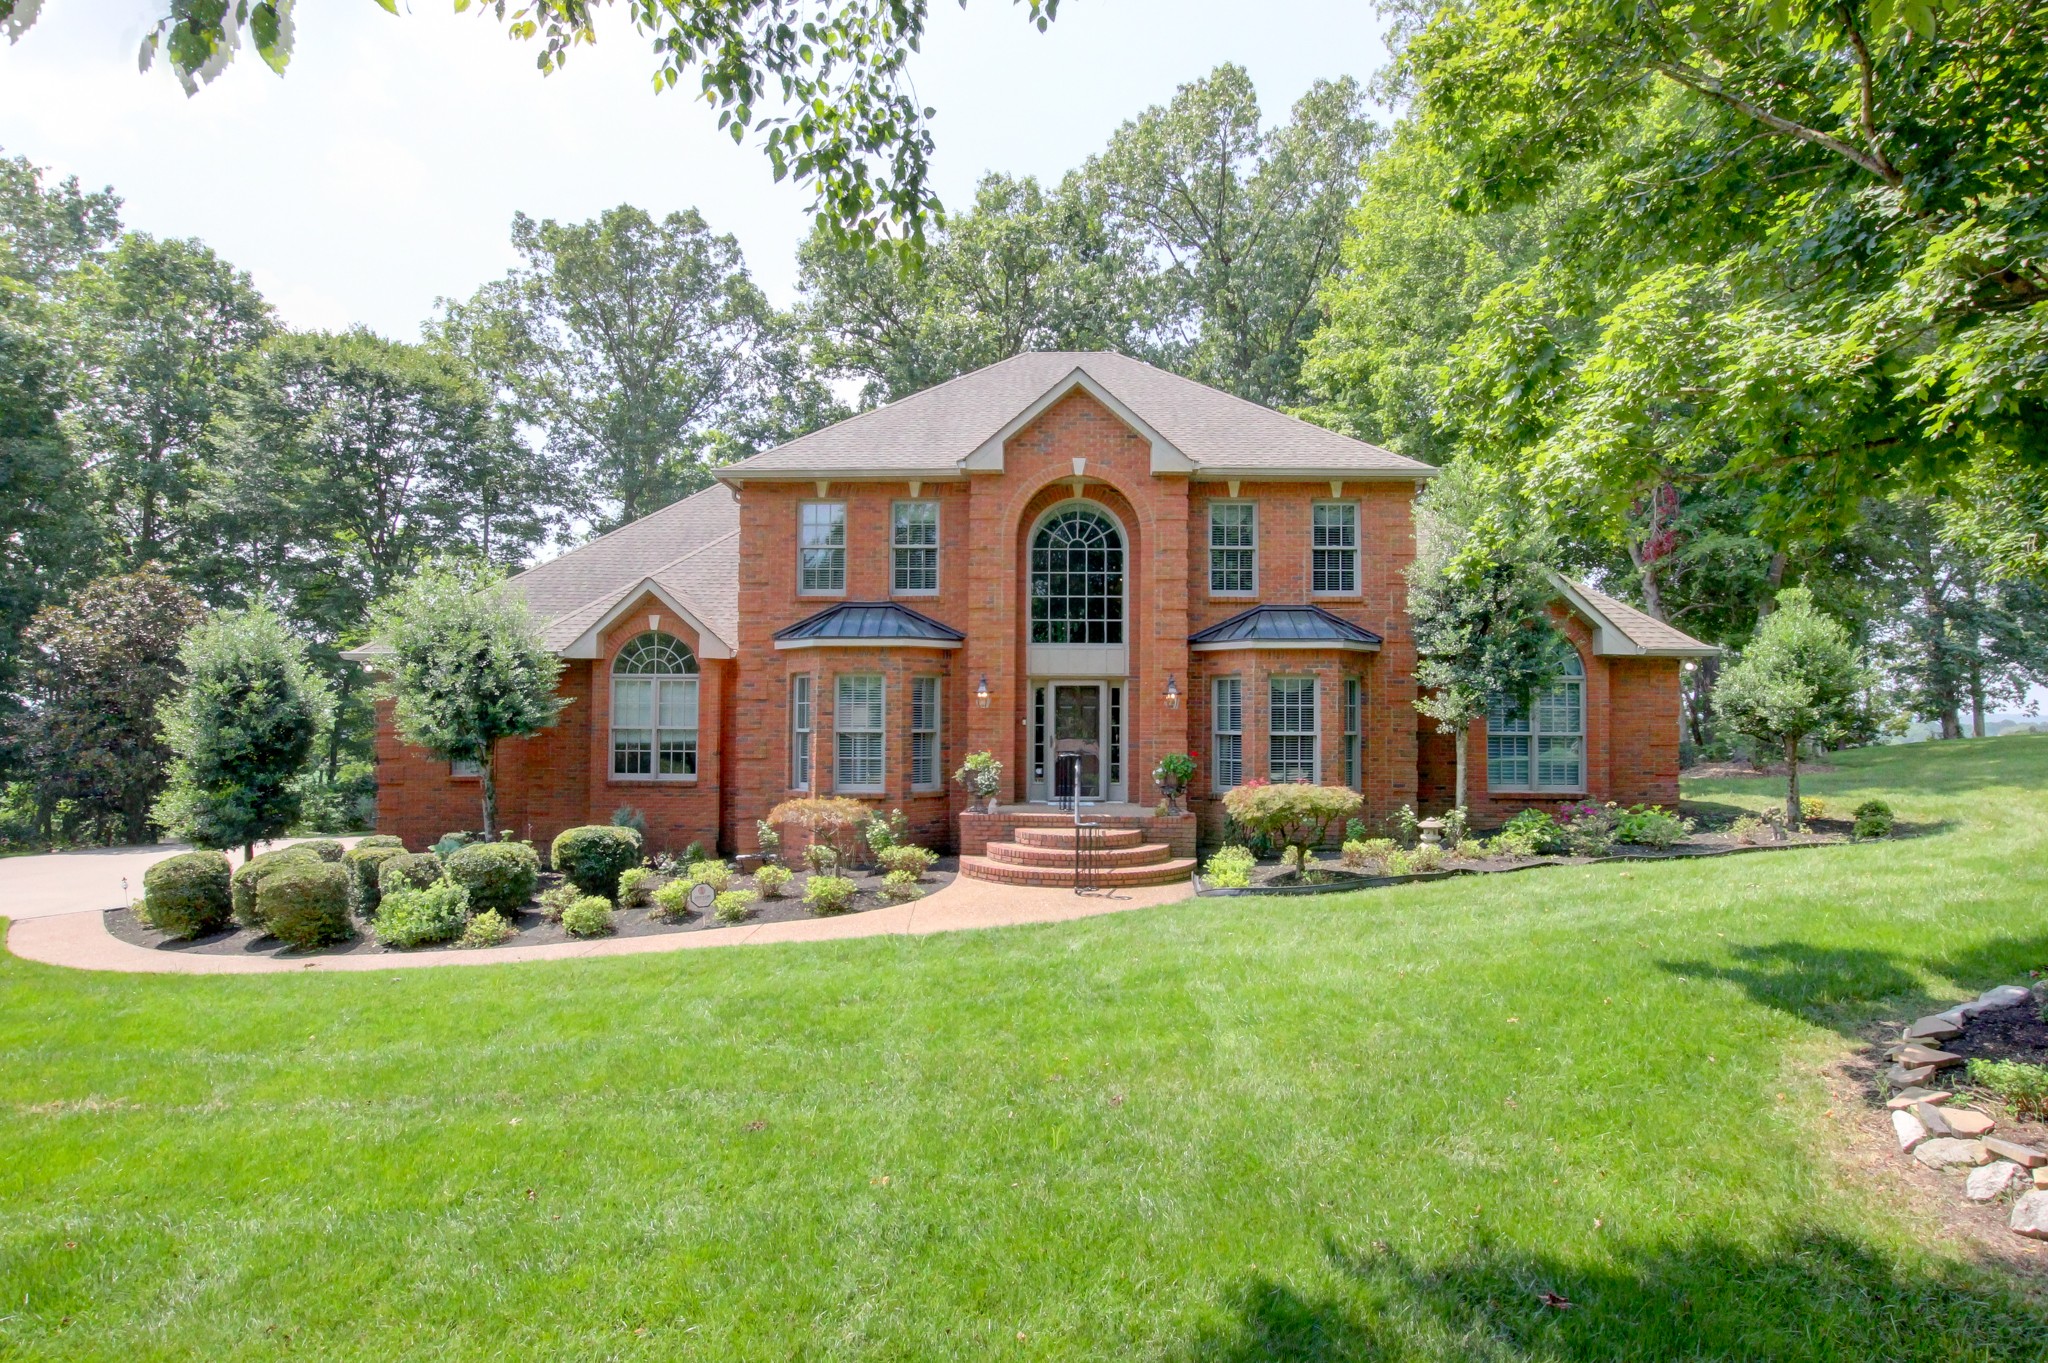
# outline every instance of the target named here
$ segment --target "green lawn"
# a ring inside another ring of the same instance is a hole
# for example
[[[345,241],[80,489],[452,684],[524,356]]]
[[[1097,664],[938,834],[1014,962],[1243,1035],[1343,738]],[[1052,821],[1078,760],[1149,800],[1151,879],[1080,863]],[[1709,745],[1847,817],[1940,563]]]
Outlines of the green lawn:
[[[1934,834],[1892,844],[1438,882],[1346,898],[1209,901],[1032,929],[441,971],[199,978],[95,976],[0,960],[0,1356],[29,1358],[666,1359],[988,1358],[1293,1359],[2040,1359],[2048,1306],[1961,1253],[1930,1245],[1826,1156],[1822,1066],[1860,1025],[2016,978],[2048,961],[2048,736],[1851,753],[1808,788],[1839,802],[1878,792]],[[1772,787],[1731,781],[1687,795],[1764,806]]]

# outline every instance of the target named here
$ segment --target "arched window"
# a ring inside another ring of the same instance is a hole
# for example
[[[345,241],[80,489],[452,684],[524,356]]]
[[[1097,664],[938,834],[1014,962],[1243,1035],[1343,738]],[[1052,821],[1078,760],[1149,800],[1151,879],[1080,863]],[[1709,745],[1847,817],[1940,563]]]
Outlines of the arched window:
[[[617,654],[612,665],[611,739],[613,776],[633,779],[695,779],[698,769],[699,683],[697,659],[681,641],[664,633],[648,632],[631,639]]]
[[[1121,644],[1123,640],[1125,547],[1119,530],[1107,515],[1091,507],[1078,505],[1059,509],[1040,526],[1031,545],[1031,642],[1045,644]]]
[[[1582,791],[1585,784],[1584,668],[1575,650],[1569,655],[1560,678],[1548,689],[1538,694],[1529,714],[1522,711],[1510,697],[1495,695],[1490,701],[1487,726],[1488,787],[1494,791]]]

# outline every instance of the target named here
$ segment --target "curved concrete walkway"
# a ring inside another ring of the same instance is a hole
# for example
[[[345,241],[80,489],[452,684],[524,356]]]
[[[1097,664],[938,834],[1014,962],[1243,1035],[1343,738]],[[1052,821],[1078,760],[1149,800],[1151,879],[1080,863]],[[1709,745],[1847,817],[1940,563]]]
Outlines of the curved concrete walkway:
[[[124,907],[143,896],[143,876],[150,865],[192,849],[187,844],[174,843],[84,849],[0,858],[0,915],[16,921],[85,910]],[[289,838],[257,844],[258,853],[299,842],[322,839]],[[332,838],[346,846],[354,846],[359,834]],[[241,864],[240,851],[227,853],[232,866]]]
[[[674,934],[486,949],[296,958],[226,956],[141,947],[112,937],[104,925],[104,906],[58,910],[11,923],[5,947],[21,959],[81,969],[136,973],[228,974],[372,971],[440,966],[469,966],[601,956],[629,955],[728,946],[823,941],[883,935],[923,934],[1022,924],[1063,921],[1178,901],[1193,893],[1190,883],[1132,888],[1097,894],[1004,886],[961,878],[923,900],[836,918],[816,918]]]

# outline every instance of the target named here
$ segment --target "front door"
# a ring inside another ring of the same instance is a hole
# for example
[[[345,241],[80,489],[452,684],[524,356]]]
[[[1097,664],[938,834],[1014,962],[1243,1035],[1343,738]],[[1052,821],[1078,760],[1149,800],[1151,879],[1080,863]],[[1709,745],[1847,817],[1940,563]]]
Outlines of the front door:
[[[1053,733],[1053,798],[1063,802],[1078,797],[1085,801],[1100,801],[1103,797],[1104,709],[1101,683],[1055,683],[1050,686]]]

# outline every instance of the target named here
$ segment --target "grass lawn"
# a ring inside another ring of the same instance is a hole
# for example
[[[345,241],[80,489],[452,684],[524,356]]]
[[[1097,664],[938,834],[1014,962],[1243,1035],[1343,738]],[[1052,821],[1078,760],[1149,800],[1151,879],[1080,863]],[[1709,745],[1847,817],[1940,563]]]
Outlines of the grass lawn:
[[[1835,1128],[1820,1072],[1864,1023],[1970,994],[2048,963],[2048,736],[1853,752],[1807,788],[1839,803],[1878,793],[1938,833],[1910,841],[1674,864],[1571,868],[1325,898],[1211,900],[1060,925],[930,937],[385,974],[230,977],[99,976],[0,960],[0,1356],[29,1358],[664,1359],[866,1358],[2024,1360],[2048,1352],[2048,1306],[2019,1282],[1934,1244],[1824,1153]],[[1687,796],[1764,807],[1771,784],[1723,781]]]

